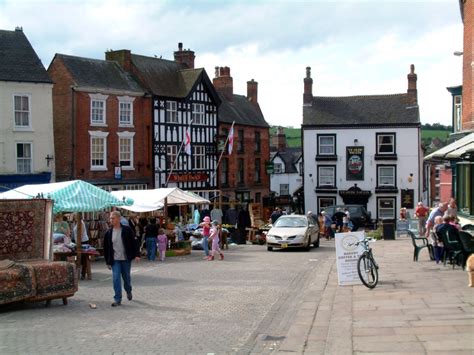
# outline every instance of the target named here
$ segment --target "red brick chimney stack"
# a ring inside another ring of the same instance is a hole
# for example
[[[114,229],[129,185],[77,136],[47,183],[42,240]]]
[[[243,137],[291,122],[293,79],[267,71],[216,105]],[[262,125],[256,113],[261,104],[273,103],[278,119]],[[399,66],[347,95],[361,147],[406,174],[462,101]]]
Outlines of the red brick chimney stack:
[[[130,72],[131,72],[131,51],[129,50],[124,49],[120,50],[112,51],[107,51],[105,54],[105,59],[111,61],[116,61],[125,71]]]
[[[194,67],[195,53],[189,49],[185,50],[183,50],[183,45],[180,41],[178,44],[178,51],[174,51],[174,57],[176,62],[181,63],[186,65],[188,69],[194,69]]]
[[[272,145],[275,146],[278,152],[285,152],[287,146],[286,137],[285,133],[284,128],[279,126],[277,129],[276,135],[272,137]]]
[[[407,93],[409,101],[411,104],[416,105],[417,103],[417,74],[415,74],[415,67],[412,63],[410,67],[410,72],[407,76],[408,80],[408,88]]]
[[[312,90],[313,84],[313,80],[311,77],[311,67],[306,67],[306,76],[304,79],[304,89],[303,102],[304,106],[312,105],[313,97]]]
[[[257,105],[258,103],[258,82],[254,81],[254,79],[251,79],[251,80],[247,82],[247,98],[252,104]]]
[[[215,77],[213,80],[213,84],[217,91],[221,93],[229,101],[233,101],[233,79],[230,75],[230,67],[215,67]]]

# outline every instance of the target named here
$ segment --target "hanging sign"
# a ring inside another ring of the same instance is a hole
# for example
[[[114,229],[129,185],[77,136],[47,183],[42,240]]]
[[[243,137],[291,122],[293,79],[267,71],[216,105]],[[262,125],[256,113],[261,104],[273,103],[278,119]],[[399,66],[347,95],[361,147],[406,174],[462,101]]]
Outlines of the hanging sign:
[[[337,262],[338,282],[340,286],[349,285],[361,284],[357,269],[357,264],[359,256],[363,253],[363,247],[354,245],[357,242],[364,239],[365,232],[350,232],[348,233],[336,233],[335,236],[336,254]]]
[[[346,146],[346,180],[351,181],[364,180],[364,147],[354,146]]]

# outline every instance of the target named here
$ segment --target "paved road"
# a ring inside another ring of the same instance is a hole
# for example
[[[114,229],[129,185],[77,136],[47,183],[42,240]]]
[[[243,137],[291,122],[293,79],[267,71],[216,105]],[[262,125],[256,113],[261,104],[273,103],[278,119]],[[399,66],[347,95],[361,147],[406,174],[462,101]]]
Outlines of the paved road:
[[[164,263],[143,261],[132,267],[132,281],[134,288],[134,298],[133,302],[123,301],[123,307],[110,308],[113,293],[110,273],[101,262],[93,263],[94,281],[80,281],[80,290],[70,301],[69,306],[63,306],[59,300],[53,302],[50,308],[44,308],[43,304],[24,305],[5,308],[0,308],[0,354],[21,353],[151,353],[189,354],[254,353],[270,352],[276,349],[285,337],[296,312],[312,297],[305,291],[313,282],[325,283],[329,274],[329,266],[334,257],[333,243],[322,242],[321,247],[310,251],[283,251],[267,252],[265,246],[233,246],[225,254],[225,261],[203,261],[201,252],[195,250],[190,256],[170,258]],[[90,302],[98,305],[96,310],[89,308]]]

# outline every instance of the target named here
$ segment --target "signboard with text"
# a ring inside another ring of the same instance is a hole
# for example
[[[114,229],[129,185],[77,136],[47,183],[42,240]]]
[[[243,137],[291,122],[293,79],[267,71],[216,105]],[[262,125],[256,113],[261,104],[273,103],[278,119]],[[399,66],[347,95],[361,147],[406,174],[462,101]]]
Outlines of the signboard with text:
[[[363,239],[365,232],[350,232],[348,233],[336,233],[335,236],[336,253],[338,278],[338,284],[342,286],[347,285],[354,285],[362,283],[358,275],[357,267],[358,257],[363,253],[363,248],[361,245],[357,246],[354,244]]]
[[[207,181],[208,179],[208,174],[204,173],[187,173],[185,174],[172,174],[169,179],[169,182],[173,183],[182,182],[188,182]]]
[[[346,146],[346,180],[353,181],[364,180],[364,147],[356,146]]]
[[[412,189],[402,189],[401,192],[401,207],[404,207],[409,209],[413,209],[414,207],[414,190]]]

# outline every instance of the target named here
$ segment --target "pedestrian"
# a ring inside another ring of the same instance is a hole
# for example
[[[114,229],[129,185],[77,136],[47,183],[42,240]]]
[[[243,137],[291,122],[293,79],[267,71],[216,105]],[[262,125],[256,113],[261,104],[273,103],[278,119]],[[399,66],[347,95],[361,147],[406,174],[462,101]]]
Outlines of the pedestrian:
[[[209,241],[208,239],[210,235],[210,227],[211,229],[210,217],[206,216],[203,221],[200,225],[202,228],[202,244],[205,256],[204,255],[204,259],[208,259],[209,255]]]
[[[349,232],[349,228],[350,214],[347,208],[344,209],[343,224],[343,232]]]
[[[422,201],[418,202],[417,207],[415,210],[415,215],[418,219],[418,232],[420,236],[425,235],[426,233],[425,227],[426,223],[426,218],[428,214],[429,211],[427,207],[423,205]]]
[[[332,235],[334,234],[332,228],[332,220],[327,213],[328,212],[322,211],[321,213],[323,217],[324,234],[327,240],[334,236]]]
[[[149,223],[145,228],[145,239],[146,243],[147,257],[149,261],[155,261],[156,257],[156,248],[158,232],[158,227],[156,223],[156,218],[152,217],[154,218],[150,218]]]
[[[220,256],[220,260],[224,260],[224,256],[219,246],[219,233],[218,222],[219,221],[215,220],[212,222],[212,226],[210,232],[210,238],[212,242],[212,249],[211,254],[208,258],[207,260],[209,261],[214,260],[215,254],[217,252],[218,252]]]
[[[270,217],[271,219],[271,223],[274,224],[278,219],[283,214],[280,208],[278,207],[276,207],[274,211],[272,213]]]
[[[457,206],[456,201],[454,198],[450,198],[449,202],[448,203],[447,209],[445,213],[445,215],[447,215],[455,217],[457,219],[458,210]]]
[[[114,294],[114,301],[110,306],[116,307],[121,305],[122,297],[122,283],[121,279],[123,279],[124,285],[128,300],[132,301],[131,268],[131,264],[132,260],[140,261],[140,257],[135,240],[134,234],[131,228],[120,223],[121,215],[119,211],[112,211],[110,215],[111,228],[105,233],[104,240],[104,257],[108,268],[112,270]]]
[[[157,239],[157,244],[159,253],[160,261],[164,262],[165,261],[166,251],[168,243],[168,239],[166,233],[165,235],[164,229],[160,228],[159,231]]]
[[[336,226],[336,232],[342,232],[343,224],[343,218],[345,215],[345,214],[342,210],[342,208],[338,207],[336,210],[336,212],[332,217],[333,224],[334,222]]]
[[[426,237],[428,240],[432,240],[431,236],[432,230],[433,225],[434,227],[434,221],[437,216],[439,216],[443,217],[448,207],[448,203],[439,203],[437,207],[432,210],[428,217],[426,224]]]

